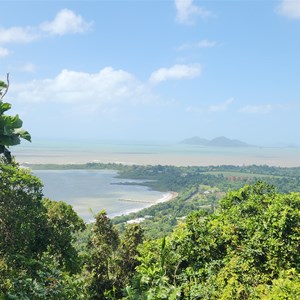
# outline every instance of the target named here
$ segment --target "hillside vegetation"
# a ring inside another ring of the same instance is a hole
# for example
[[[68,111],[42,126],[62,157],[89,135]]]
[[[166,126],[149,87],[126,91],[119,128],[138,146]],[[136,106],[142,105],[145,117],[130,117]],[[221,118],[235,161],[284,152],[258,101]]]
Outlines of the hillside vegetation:
[[[189,202],[198,192],[192,187],[180,193],[175,206],[160,206],[161,216],[155,212],[155,206],[147,210],[153,209],[153,225],[129,224],[123,223],[122,234],[118,231],[104,211],[98,213],[95,222],[87,227],[70,206],[62,202],[55,202],[43,198],[41,182],[27,170],[21,169],[18,165],[1,162],[0,167],[0,298],[7,299],[216,299],[298,299],[300,283],[299,273],[300,211],[300,193],[280,194],[274,187],[261,182],[229,192],[213,207],[203,198],[203,209],[196,207],[176,211],[180,202]],[[146,230],[164,228],[166,219],[179,213],[186,218],[175,218],[167,229],[165,235],[157,238]],[[89,229],[80,233],[85,227]]]

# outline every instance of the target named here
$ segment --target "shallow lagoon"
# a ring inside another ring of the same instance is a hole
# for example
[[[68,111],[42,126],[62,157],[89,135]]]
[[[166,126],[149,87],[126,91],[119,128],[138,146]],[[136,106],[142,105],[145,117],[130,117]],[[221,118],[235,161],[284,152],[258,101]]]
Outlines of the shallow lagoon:
[[[105,209],[109,217],[111,217],[139,210],[153,204],[165,196],[165,193],[151,190],[145,186],[135,185],[119,185],[115,183],[123,182],[141,182],[141,180],[122,179],[116,178],[118,172],[111,170],[36,170],[32,172],[42,180],[44,186],[44,196],[56,201],[62,200],[72,205],[74,209],[85,221],[89,221],[93,219],[93,215],[104,209]]]

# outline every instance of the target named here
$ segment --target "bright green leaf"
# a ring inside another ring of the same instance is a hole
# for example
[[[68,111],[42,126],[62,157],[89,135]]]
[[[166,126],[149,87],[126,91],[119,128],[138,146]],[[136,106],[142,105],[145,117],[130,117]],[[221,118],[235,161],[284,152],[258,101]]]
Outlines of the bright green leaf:
[[[2,103],[4,102],[0,101],[0,114],[1,114],[6,111],[10,109],[11,108],[11,104],[7,103]]]

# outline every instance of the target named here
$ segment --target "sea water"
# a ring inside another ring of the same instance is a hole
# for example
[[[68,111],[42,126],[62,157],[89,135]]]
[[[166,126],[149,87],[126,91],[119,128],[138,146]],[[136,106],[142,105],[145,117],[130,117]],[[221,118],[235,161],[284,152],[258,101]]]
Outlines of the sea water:
[[[145,186],[137,185],[133,185],[133,183],[141,183],[141,180],[121,179],[115,177],[118,175],[117,171],[111,170],[34,170],[32,173],[42,180],[44,187],[44,196],[52,200],[59,201],[64,201],[72,205],[75,211],[87,222],[93,220],[95,214],[104,209],[107,213],[109,217],[120,215],[139,210],[153,204],[163,198],[166,194],[157,191],[151,190]],[[123,184],[130,181],[130,185]]]
[[[60,164],[93,162],[114,163],[135,164],[144,165],[148,164],[155,165],[159,164],[164,165],[187,166],[230,165],[252,165],[250,164],[290,167],[295,167],[300,166],[300,148],[266,147],[245,147],[235,148],[203,147],[195,145],[188,145],[176,143],[111,143],[84,141],[52,141],[50,140],[44,141],[39,140],[31,143],[24,142],[22,145],[12,148],[12,152],[20,163],[56,163]]]

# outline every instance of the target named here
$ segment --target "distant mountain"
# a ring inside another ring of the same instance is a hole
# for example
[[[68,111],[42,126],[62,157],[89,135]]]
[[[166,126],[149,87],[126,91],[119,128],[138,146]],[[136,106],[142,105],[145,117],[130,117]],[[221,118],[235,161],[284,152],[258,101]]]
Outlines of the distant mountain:
[[[225,137],[223,136],[219,137],[218,137],[212,140],[208,143],[209,146],[222,147],[249,147],[250,145],[246,143],[236,139],[233,140]]]
[[[203,146],[208,144],[210,141],[206,139],[195,136],[195,137],[188,138],[180,142],[180,143],[184,144],[199,145],[203,145]]]
[[[189,138],[182,141],[179,143],[194,145],[198,145],[212,147],[251,147],[251,145],[236,139],[230,139],[223,136],[215,138],[211,140],[204,139],[196,136],[196,137]]]

